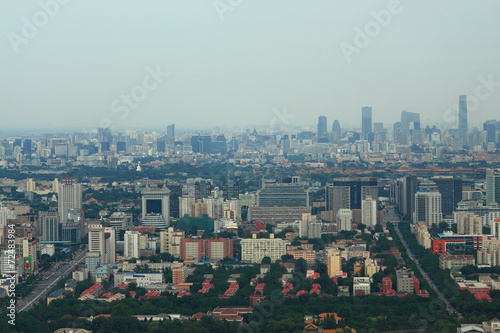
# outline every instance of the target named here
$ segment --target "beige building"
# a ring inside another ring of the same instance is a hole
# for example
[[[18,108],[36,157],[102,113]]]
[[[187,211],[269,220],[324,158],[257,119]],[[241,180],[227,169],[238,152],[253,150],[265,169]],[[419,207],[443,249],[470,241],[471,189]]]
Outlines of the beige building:
[[[336,249],[329,249],[327,253],[327,262],[328,276],[331,278],[338,275],[342,273],[342,260],[340,252],[340,250]]]
[[[417,222],[413,230],[414,233],[417,241],[419,245],[423,246],[426,249],[430,249],[432,241],[431,240],[431,236],[428,230],[427,224],[424,222]]]
[[[370,277],[370,278],[376,273],[380,270],[380,267],[378,266],[376,261],[370,258],[366,258],[364,262],[364,272],[365,276]]]
[[[286,254],[286,241],[278,238],[274,238],[274,234],[270,234],[270,238],[265,238],[257,239],[255,233],[252,239],[241,239],[242,257],[242,261],[250,261],[254,263],[260,263],[264,257],[270,257],[273,262],[277,260],[281,260],[281,257]]]
[[[457,234],[468,235],[481,235],[482,231],[483,223],[482,218],[476,215],[471,212],[455,212],[454,215],[455,222],[457,225]]]
[[[181,230],[175,230],[170,226],[168,229],[160,232],[160,253],[169,253],[176,258],[180,258],[181,254],[181,241],[185,236],[185,232]]]

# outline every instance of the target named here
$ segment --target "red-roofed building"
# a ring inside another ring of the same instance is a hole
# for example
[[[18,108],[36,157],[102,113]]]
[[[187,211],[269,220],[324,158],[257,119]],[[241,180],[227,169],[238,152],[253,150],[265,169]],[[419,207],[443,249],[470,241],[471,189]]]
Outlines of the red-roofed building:
[[[220,299],[224,299],[232,297],[236,292],[239,288],[239,286],[237,282],[232,282],[229,287],[225,292],[224,294],[219,294],[218,297]]]
[[[305,290],[302,290],[298,291],[296,295],[297,297],[305,294],[307,294],[309,293]]]
[[[310,294],[315,294],[319,295],[320,293],[320,284],[314,283],[310,292]]]
[[[474,294],[474,296],[478,301],[482,301],[484,300],[490,302],[492,301],[492,299],[488,293],[484,292],[478,292]]]
[[[80,296],[83,296],[88,294],[94,296],[94,297],[98,297],[102,294],[103,288],[103,287],[101,284],[97,283],[93,285],[93,286],[82,292]]]
[[[204,294],[206,293],[214,287],[210,280],[206,279],[202,284],[202,289],[198,290],[198,293],[202,293]]]
[[[119,285],[118,288],[123,290],[127,288],[128,288],[128,284],[124,283],[123,283]]]

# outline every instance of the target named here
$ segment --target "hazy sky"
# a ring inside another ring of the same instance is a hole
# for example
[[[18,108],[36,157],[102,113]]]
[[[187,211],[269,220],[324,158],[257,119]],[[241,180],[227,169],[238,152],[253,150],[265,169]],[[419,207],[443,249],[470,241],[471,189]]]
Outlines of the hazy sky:
[[[102,125],[118,128],[154,128],[164,130],[169,123],[175,123],[177,128],[230,127],[285,125],[316,125],[318,115],[327,115],[329,131],[334,119],[339,119],[341,125],[361,126],[361,106],[373,106],[373,121],[391,124],[399,119],[402,110],[420,113],[422,122],[452,122],[454,118],[450,111],[463,93],[480,102],[478,107],[471,105],[471,123],[493,118],[500,119],[500,1],[418,0],[401,0],[397,6],[394,1],[280,0],[159,1],[99,0],[0,0],[0,116],[0,128],[40,128],[65,127],[90,130]],[[358,36],[361,29],[369,32],[369,42]],[[373,12],[391,15],[380,15],[378,23]],[[488,79],[498,83],[484,86]],[[47,4],[44,12],[40,4]]]

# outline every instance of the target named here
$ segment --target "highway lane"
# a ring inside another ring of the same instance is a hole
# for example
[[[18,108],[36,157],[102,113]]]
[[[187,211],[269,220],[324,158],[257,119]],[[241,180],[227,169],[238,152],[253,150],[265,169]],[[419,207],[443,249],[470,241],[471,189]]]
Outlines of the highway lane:
[[[75,264],[78,264],[84,260],[86,252],[86,249],[77,254],[70,268],[70,260],[57,264],[52,268],[48,271],[44,273],[43,279],[35,288],[31,293],[24,298],[18,301],[17,307],[18,311],[25,311],[29,309],[37,303],[38,301],[46,296],[49,290],[53,289],[52,285],[55,285],[61,278],[74,270]]]
[[[405,248],[407,253],[409,257],[416,265],[422,275],[436,293],[438,296],[438,298],[444,302],[446,306],[446,309],[450,315],[456,313],[459,318],[463,318],[462,314],[453,307],[450,302],[441,292],[420,265],[418,259],[415,258],[413,253],[407,244],[406,240],[402,234],[397,223],[395,223],[395,229],[397,234]]]

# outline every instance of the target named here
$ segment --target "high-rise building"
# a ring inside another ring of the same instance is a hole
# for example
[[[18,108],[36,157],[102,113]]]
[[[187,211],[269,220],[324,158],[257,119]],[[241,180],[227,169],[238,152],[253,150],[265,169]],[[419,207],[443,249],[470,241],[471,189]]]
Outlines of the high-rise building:
[[[88,236],[89,252],[99,252],[101,260],[100,264],[114,264],[116,261],[116,243],[115,230],[110,227],[104,227],[99,222],[95,221],[88,224]]]
[[[176,258],[180,258],[181,254],[181,241],[185,236],[185,232],[182,230],[175,230],[171,226],[167,230],[160,231],[160,253],[169,253]]]
[[[36,190],[36,182],[32,179],[34,178],[29,178],[27,179],[26,190],[28,192],[32,192]]]
[[[463,144],[467,143],[468,118],[467,109],[467,96],[465,95],[460,95],[459,98],[458,130],[458,134],[462,140]]]
[[[104,236],[104,230],[102,224],[97,222],[92,222],[88,224],[88,247],[90,252],[96,252],[100,253],[101,259],[101,264],[104,264],[103,260],[104,260],[105,251]]]
[[[394,182],[391,188],[392,193],[391,195],[394,201],[396,201],[400,211],[406,219],[412,219],[415,208],[415,193],[417,192],[418,188],[419,181],[416,175],[408,175],[402,178],[401,178]]]
[[[490,169],[490,168],[486,170],[486,204],[495,203],[500,204],[500,169]]]
[[[30,139],[25,139],[23,144],[23,148],[22,152],[24,156],[25,155],[31,156],[32,148],[32,140]]]
[[[101,263],[101,257],[100,252],[90,252],[90,251],[86,253],[85,258],[85,264],[90,274],[92,279],[95,279],[96,275],[97,268]]]
[[[483,234],[482,230],[483,224],[482,218],[478,216],[471,212],[454,212],[455,218],[457,225],[457,234],[466,235],[481,235]]]
[[[144,226],[151,226],[163,230],[167,228],[169,224],[169,220],[170,216],[169,211],[170,207],[169,198],[170,192],[167,187],[147,187],[142,193],[142,219],[141,224]]]
[[[43,241],[48,242],[55,242],[59,241],[59,215],[55,212],[39,212],[39,218],[37,226],[38,226],[38,235],[40,235]]]
[[[202,180],[195,182],[195,200],[197,200],[205,198],[209,196],[211,196],[212,185],[211,181],[207,180]]]
[[[175,218],[179,218],[180,216],[180,212],[179,199],[182,195],[182,185],[179,183],[167,183],[166,186],[170,191],[169,199],[170,205],[170,217]]]
[[[351,231],[352,219],[352,211],[349,209],[340,209],[337,213],[337,231]]]
[[[238,199],[239,197],[239,186],[238,182],[233,181],[223,182],[223,197],[225,200],[234,199]]]
[[[172,273],[173,285],[177,285],[184,282],[186,280],[187,276],[187,267],[183,264],[185,263],[177,263],[177,262],[173,264],[172,269]]]
[[[340,254],[340,250],[336,249],[329,249],[327,252],[327,262],[328,276],[331,278],[338,275],[342,274],[342,259]]]
[[[497,121],[495,120],[487,120],[483,125],[483,129],[486,133],[486,143],[496,143],[497,139],[497,134],[496,136],[497,128]]]
[[[375,226],[377,223],[377,202],[371,196],[367,196],[363,201],[362,199],[361,216],[361,223],[369,227],[371,226]]]
[[[265,238],[257,239],[255,234],[253,234],[251,239],[242,239],[241,241],[242,261],[249,261],[253,263],[260,263],[264,257],[270,257],[273,262],[277,260],[281,260],[281,257],[286,254],[286,241],[278,238],[274,238],[274,234],[270,234],[270,238]]]
[[[279,184],[267,185],[261,189],[257,192],[257,196],[258,206],[263,207],[279,207],[286,206],[290,207],[305,206],[309,206],[308,197],[308,192],[298,184],[290,183],[283,183]]]
[[[342,137],[341,133],[341,129],[340,124],[338,120],[336,120],[333,122],[332,129],[332,142],[334,142],[335,143],[340,141]]]
[[[233,257],[233,240],[224,238],[212,239],[203,239],[183,238],[181,241],[181,257],[184,261],[188,258],[207,258],[213,260],[220,260],[226,258],[226,257],[231,258]]]
[[[412,140],[414,134],[416,134],[415,138],[417,138],[419,133],[421,133],[420,124],[420,116],[418,113],[414,113],[405,111],[402,111],[401,116],[401,122],[394,123],[394,138],[397,143],[405,144],[409,144]]]
[[[118,232],[121,230],[131,230],[133,226],[133,218],[131,213],[118,212],[114,212],[109,218],[109,222],[110,226]]]
[[[146,249],[148,246],[148,236],[136,231],[126,231],[124,238],[124,257],[129,258],[139,258],[139,250]]]
[[[195,153],[210,154],[212,151],[211,147],[212,143],[212,139],[211,136],[203,136],[197,135],[191,137],[191,141],[192,151]]]
[[[441,199],[441,195],[439,192],[435,183],[430,181],[425,181],[420,184],[419,189],[415,195],[415,210],[413,218],[414,223],[420,222],[424,222],[430,227],[434,225],[438,225],[442,222]]]
[[[491,223],[491,230],[490,234],[494,236],[497,240],[500,240],[500,218],[495,218]]]
[[[362,131],[365,135],[365,139],[367,139],[367,135],[372,132],[372,107],[363,107],[362,110]]]
[[[462,199],[462,179],[457,177],[449,176],[435,176],[430,179],[436,184],[436,185],[441,195],[442,208],[442,212],[444,216],[451,216],[458,204]]]
[[[171,124],[167,126],[167,138],[168,140],[172,138],[173,139],[175,140],[175,124]]]
[[[58,208],[60,218],[60,222],[63,223],[69,219],[69,214],[70,210],[82,211],[82,189],[81,184],[79,184],[76,178],[69,177],[64,179],[59,183],[59,187]]]
[[[326,205],[326,211],[334,211],[334,215],[340,209],[344,208],[349,209],[361,209],[362,200],[366,199],[367,196],[371,196],[376,202],[378,199],[378,187],[377,178],[361,177],[363,178],[334,178],[332,184],[327,184],[325,189]]]
[[[415,283],[415,278],[414,274],[411,270],[404,268],[396,271],[397,283],[397,292],[415,293],[414,292],[416,288],[417,290]],[[416,282],[418,283],[418,278]]]
[[[126,152],[126,146],[127,148],[126,142],[122,141],[120,141],[116,143],[117,152]]]
[[[327,128],[327,117],[325,116],[320,116],[319,118],[318,116],[317,134],[317,138],[319,142],[323,142],[328,139]]]

